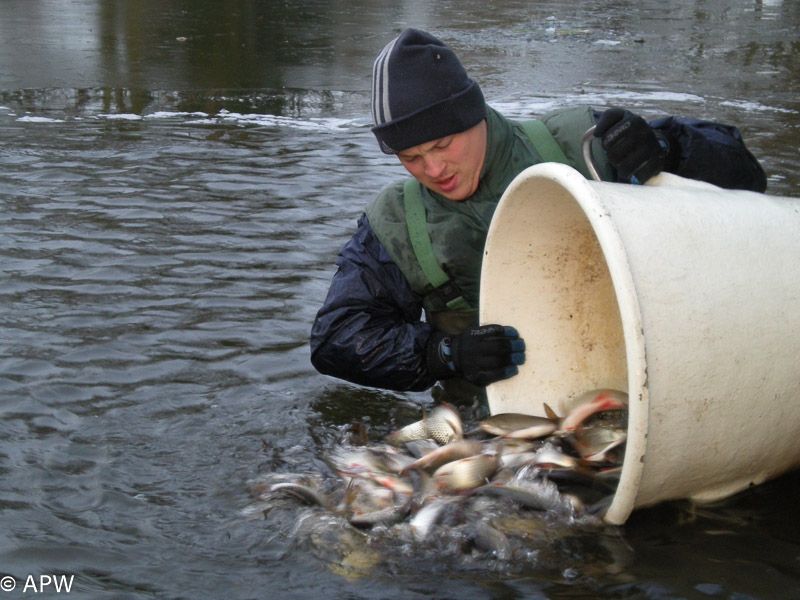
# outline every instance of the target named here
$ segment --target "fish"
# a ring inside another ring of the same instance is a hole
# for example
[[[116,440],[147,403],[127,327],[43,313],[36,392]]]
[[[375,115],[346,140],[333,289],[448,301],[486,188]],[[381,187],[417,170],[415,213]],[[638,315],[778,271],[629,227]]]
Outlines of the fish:
[[[343,510],[340,512],[345,512],[354,510],[358,512],[370,512],[386,508],[394,504],[397,494],[390,489],[373,480],[364,478],[353,478],[348,482],[343,499]]]
[[[407,441],[403,445],[413,458],[420,458],[441,446],[436,441],[430,438],[425,438],[423,439],[415,439]]]
[[[476,440],[459,440],[437,448],[406,466],[405,471],[418,468],[423,469],[435,469],[442,465],[452,461],[473,456],[480,453],[482,449],[481,443]]]
[[[470,524],[468,528],[469,536],[477,548],[484,551],[489,552],[498,560],[503,561],[507,561],[511,559],[513,555],[512,548],[507,536],[504,533],[482,520],[476,520]]]
[[[328,499],[320,493],[307,486],[297,483],[289,482],[275,483],[268,489],[269,493],[278,494],[288,494],[303,501],[308,504],[313,505],[317,505],[327,509],[329,505]]]
[[[514,438],[530,438],[543,437],[552,433],[557,429],[557,421],[548,418],[518,413],[500,413],[482,420],[479,424],[480,429],[490,434]]]
[[[430,438],[441,444],[446,444],[463,438],[463,428],[460,416],[455,408],[445,402],[435,407],[432,412],[421,420],[410,424],[387,435],[385,439],[390,444],[398,446],[412,440],[416,440]]]
[[[624,409],[612,409],[595,413],[586,419],[573,430],[565,434],[566,438],[577,453],[583,458],[588,461],[600,463],[616,463],[622,460],[624,445],[627,439],[627,429],[628,411]]]
[[[584,458],[609,451],[625,442],[627,438],[627,430],[618,428],[610,428],[595,426],[590,427],[579,427],[566,436],[567,440],[577,453]]]
[[[456,439],[461,439],[463,436],[463,424],[459,412],[451,405],[449,403],[443,402],[434,409],[432,415],[446,422],[451,429]],[[450,441],[454,441],[452,438]]]
[[[351,525],[361,528],[372,527],[379,525],[391,525],[404,520],[411,510],[417,500],[417,494],[423,488],[425,479],[416,472],[409,482],[405,482],[408,486],[408,497],[397,503],[393,503],[381,509],[364,511],[360,510],[355,501],[351,502],[348,507],[348,520]]]
[[[332,470],[345,477],[353,477],[366,476],[366,474],[383,470],[383,468],[374,452],[372,452],[365,448],[352,449],[344,448],[339,448],[326,457],[325,461]]]
[[[411,497],[404,502],[385,507],[381,509],[366,511],[351,508],[347,517],[350,524],[356,527],[362,528],[373,527],[379,525],[391,525],[400,522],[408,515],[411,505]]]
[[[517,452],[519,453],[503,454],[500,457],[500,468],[518,469],[535,463],[537,456],[537,452]]]
[[[573,504],[577,505],[578,499],[587,511],[586,505],[592,506],[599,502],[604,500],[609,496],[613,497],[616,488],[616,484],[600,477],[595,473],[584,470],[580,471],[561,468],[545,469],[541,473],[542,479],[555,483],[562,494],[569,495],[573,500]]]
[[[483,453],[450,462],[441,466],[433,473],[432,482],[437,489],[456,493],[479,486],[496,471],[499,465],[499,456],[494,453]]]
[[[434,498],[423,505],[409,521],[409,528],[416,540],[420,542],[425,540],[432,530],[434,526],[438,523],[446,509],[452,504],[461,498],[452,496]]]
[[[610,480],[599,473],[590,472],[585,470],[577,471],[572,469],[560,468],[550,468],[541,470],[541,476],[545,479],[552,481],[558,485],[560,489],[573,489],[576,487],[600,491],[606,494],[613,493],[616,488],[616,482]]]
[[[406,454],[399,452],[397,448],[391,445],[387,445],[382,447],[367,447],[366,449],[374,458],[376,463],[380,465],[381,470],[390,473],[399,474],[407,471],[414,460]]]
[[[363,513],[359,512],[353,512],[348,517],[348,522],[355,527],[362,528],[373,527],[379,525],[391,525],[399,522],[403,520],[408,512],[404,505],[400,505],[385,508],[380,510]]]
[[[620,462],[620,458],[622,446],[626,443],[627,435],[623,435],[598,451],[583,457],[586,461],[601,463],[616,463]]]
[[[551,422],[549,420],[522,429],[511,431],[503,435],[502,438],[521,439],[535,439],[544,437],[553,434],[558,428],[557,423]]]
[[[541,467],[558,467],[574,469],[581,467],[586,466],[586,462],[581,459],[575,457],[564,453],[550,446],[546,446],[537,451],[533,463],[534,464]]]
[[[541,446],[541,442],[534,441],[527,439],[510,438],[496,437],[486,442],[485,446],[487,450],[494,451],[503,456],[519,453],[527,453]]]
[[[436,405],[423,419],[388,434],[381,443],[369,443],[366,428],[350,425],[333,450],[321,458],[331,470],[308,474],[274,473],[254,480],[251,491],[259,502],[242,514],[285,515],[285,496],[322,509],[302,510],[303,515],[325,515],[331,520],[330,527],[346,525],[341,531],[358,532],[366,539],[381,532],[410,544],[431,541],[437,548],[443,543],[436,534],[441,533],[449,548],[478,557],[512,561],[518,540],[535,534],[503,528],[499,519],[516,515],[544,530],[540,519],[532,519],[533,511],[561,517],[564,524],[577,519],[599,519],[606,512],[618,485],[627,433],[627,396],[614,390],[593,390],[579,397],[577,405],[562,418],[544,403],[545,417],[507,412],[484,419],[465,435],[459,412],[449,404]],[[362,557],[360,552],[347,548],[347,556]],[[368,563],[377,558],[370,553]]]
[[[573,508],[572,502],[561,495],[555,485],[540,481],[535,484],[504,484],[492,483],[475,488],[471,493],[508,499],[518,504],[534,510],[541,511],[571,512]]]
[[[366,476],[373,481],[391,490],[396,494],[411,495],[413,492],[413,485],[404,479],[400,477],[378,472],[376,473],[368,473]]]
[[[581,396],[576,405],[563,419],[560,424],[560,430],[566,432],[571,431],[575,429],[591,416],[601,411],[614,410],[622,410],[627,409],[628,401],[628,396],[624,392],[608,389],[598,389],[586,393]]]
[[[396,431],[390,433],[385,437],[385,441],[390,444],[397,446],[410,441],[424,439],[432,437],[429,430],[427,416],[421,420],[407,425]]]

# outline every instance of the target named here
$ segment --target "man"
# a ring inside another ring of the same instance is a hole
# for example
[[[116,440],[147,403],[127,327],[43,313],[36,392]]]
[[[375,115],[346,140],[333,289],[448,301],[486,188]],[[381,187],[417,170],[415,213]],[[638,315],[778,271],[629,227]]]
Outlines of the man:
[[[446,385],[466,380],[471,393],[494,381],[513,376],[524,359],[524,343],[511,326],[477,324],[480,267],[486,233],[498,200],[516,175],[531,165],[553,159],[568,163],[588,177],[589,172],[581,153],[581,136],[596,124],[592,153],[601,176],[608,181],[643,182],[663,170],[727,187],[765,191],[766,181],[762,168],[744,145],[736,128],[691,119],[663,118],[650,123],[628,111],[616,107],[599,114],[590,107],[565,108],[544,115],[539,122],[518,123],[507,119],[485,104],[479,85],[470,78],[450,48],[428,33],[408,28],[384,48],[374,62],[372,103],[375,135],[383,152],[395,155],[414,178],[388,186],[368,205],[352,239],[341,249],[331,286],[311,332],[312,362],[320,372],[360,384],[395,390],[424,390],[440,380]]]

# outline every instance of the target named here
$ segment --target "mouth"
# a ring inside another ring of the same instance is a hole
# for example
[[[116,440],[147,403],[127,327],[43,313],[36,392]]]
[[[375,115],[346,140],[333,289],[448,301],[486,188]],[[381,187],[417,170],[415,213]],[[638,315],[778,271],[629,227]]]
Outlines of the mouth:
[[[444,192],[448,192],[452,191],[455,187],[457,182],[457,175],[453,174],[453,175],[443,178],[436,180],[435,183],[439,189]]]

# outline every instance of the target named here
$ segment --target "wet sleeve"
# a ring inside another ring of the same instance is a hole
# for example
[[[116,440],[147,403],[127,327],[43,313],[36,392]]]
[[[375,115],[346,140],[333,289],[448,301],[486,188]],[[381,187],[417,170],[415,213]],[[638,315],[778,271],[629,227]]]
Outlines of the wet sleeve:
[[[741,189],[762,192],[766,191],[767,183],[765,174],[758,161],[746,147],[739,130],[735,127],[713,122],[689,118],[679,118],[671,116],[650,121],[650,125],[658,132],[662,133],[669,142],[670,150],[668,161],[665,170],[684,177],[708,182],[727,189]]]
[[[431,327],[421,320],[422,298],[412,291],[406,279],[373,232],[366,217],[362,215],[354,236],[340,251],[336,263],[338,269],[333,278],[325,301],[315,318],[310,339],[312,363],[319,372],[359,384],[401,391],[417,391],[427,389],[436,381],[427,373],[425,346],[431,333]]]

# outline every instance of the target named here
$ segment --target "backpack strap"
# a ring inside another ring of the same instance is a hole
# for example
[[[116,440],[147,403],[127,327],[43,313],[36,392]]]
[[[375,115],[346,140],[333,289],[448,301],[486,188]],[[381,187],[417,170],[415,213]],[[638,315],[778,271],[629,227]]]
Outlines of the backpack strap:
[[[418,262],[429,282],[435,289],[434,293],[438,294],[450,310],[470,310],[471,306],[467,303],[456,284],[452,282],[436,260],[427,230],[425,209],[419,187],[421,185],[415,178],[409,178],[404,185],[404,205],[407,227],[413,249]]]
[[[544,123],[539,120],[519,121],[522,128],[541,157],[544,162],[556,162],[571,165],[565,154]]]
[[[420,190],[420,184],[415,178],[409,178],[404,185],[404,207],[408,232],[414,253],[423,272],[434,289],[450,310],[469,310],[473,308],[467,303],[458,287],[442,269],[435,257],[427,228],[426,214]],[[520,121],[521,127],[544,162],[557,162],[565,164],[571,164],[561,148],[543,122],[539,120]]]

